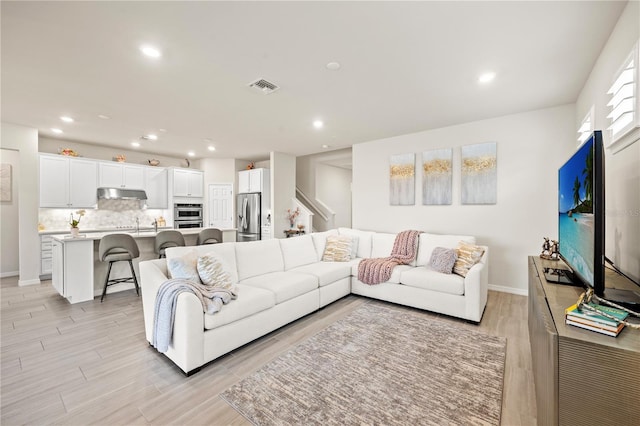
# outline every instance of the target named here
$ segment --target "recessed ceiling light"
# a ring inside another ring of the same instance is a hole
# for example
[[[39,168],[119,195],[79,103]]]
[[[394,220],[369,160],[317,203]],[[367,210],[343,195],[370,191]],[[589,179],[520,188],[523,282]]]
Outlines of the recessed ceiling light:
[[[208,146],[208,150],[210,151],[214,151],[217,149],[213,146]]]
[[[161,54],[160,50],[152,46],[148,45],[144,45],[140,47],[141,52],[145,55],[152,58],[158,58],[162,55]]]
[[[188,154],[188,156],[192,157],[196,155],[195,154],[193,151],[189,151]]]
[[[326,64],[326,68],[330,70],[335,70],[333,71],[340,69],[341,65],[337,62],[330,62]]]
[[[139,147],[140,145],[140,143],[138,142],[131,142],[131,145],[134,147]]]
[[[323,121],[319,120],[315,120],[313,123],[314,128],[319,129],[321,129],[324,125]]]
[[[330,148],[330,145],[326,144],[323,144],[322,147],[323,149],[327,149]]]
[[[64,132],[61,129],[57,128],[51,128],[51,131],[54,133],[58,134],[62,134]]]
[[[67,123],[71,123],[74,122],[74,119],[68,116],[61,116],[60,119],[65,122]]]
[[[161,129],[157,129],[161,132],[166,133],[167,131],[167,130],[163,128],[159,128]]]
[[[101,114],[97,116],[99,117],[98,118],[105,120],[111,119],[110,118],[110,117],[106,115]]]
[[[154,134],[148,134],[143,137],[146,139],[156,141],[158,138],[158,136]]]
[[[487,83],[492,81],[496,77],[496,73],[494,72],[488,72],[481,74],[478,79],[479,82],[482,83]]]

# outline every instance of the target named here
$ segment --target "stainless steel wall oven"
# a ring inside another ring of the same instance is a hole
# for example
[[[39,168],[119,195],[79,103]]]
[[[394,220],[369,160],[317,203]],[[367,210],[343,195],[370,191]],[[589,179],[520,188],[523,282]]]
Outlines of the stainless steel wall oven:
[[[191,228],[198,228],[203,227],[203,208],[202,204],[178,203],[174,205],[174,229]]]

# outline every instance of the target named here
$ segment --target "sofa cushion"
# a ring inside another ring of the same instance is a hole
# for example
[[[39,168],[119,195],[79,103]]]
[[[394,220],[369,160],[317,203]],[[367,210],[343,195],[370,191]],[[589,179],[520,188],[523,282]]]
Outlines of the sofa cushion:
[[[273,307],[275,304],[275,294],[271,291],[256,287],[240,285],[237,286],[238,292],[238,298],[233,300],[224,306],[219,312],[212,314],[204,314],[204,325],[205,329],[212,329],[237,321]]]
[[[388,257],[390,256],[395,242],[396,234],[376,232],[372,236],[372,241],[371,258],[377,258]]]
[[[318,288],[318,277],[311,275],[288,271],[286,272],[275,272],[263,274],[246,279],[240,282],[240,284],[262,288],[270,291],[275,294],[276,304],[284,302]],[[243,297],[240,294],[238,298]]]
[[[236,257],[239,281],[252,277],[274,272],[284,271],[284,262],[278,239],[271,239],[249,242],[235,243]]]
[[[372,237],[375,232],[368,231],[364,231],[348,228],[339,228],[338,231],[340,235],[358,236],[358,241],[357,258],[371,258],[371,253]]]
[[[434,271],[447,274],[451,274],[453,270],[454,265],[458,257],[456,249],[449,249],[441,247],[437,247],[433,249],[431,257],[429,263],[429,267]]]
[[[419,266],[427,266],[431,257],[432,252],[435,247],[442,247],[452,249],[457,248],[459,242],[464,241],[471,244],[475,244],[475,237],[471,236],[455,235],[443,235],[424,233],[420,233],[418,251],[416,265]]]
[[[284,262],[284,269],[289,270],[301,266],[317,262],[317,253],[311,235],[305,235],[296,237],[283,239],[279,239]]]
[[[343,235],[329,235],[327,239],[324,252],[322,258],[322,262],[347,262],[352,259],[351,254],[352,256],[353,239],[351,236]]]
[[[464,278],[455,274],[446,274],[440,273],[426,267],[417,267],[402,271],[400,279],[400,283],[404,285],[445,293],[460,295],[464,295]]]
[[[454,265],[453,270],[454,273],[463,276],[461,277],[466,277],[469,269],[479,262],[483,255],[485,250],[483,247],[465,243],[466,242],[460,242],[457,248],[458,257]]]
[[[319,282],[319,286],[325,286],[344,278],[350,277],[351,273],[351,262],[317,262],[312,264],[299,267],[291,271],[294,272],[309,274],[317,277]]]
[[[165,252],[168,263],[173,258],[177,256],[181,256],[190,251],[195,251],[198,257],[208,253],[214,253],[218,255],[224,263],[225,269],[229,274],[232,282],[237,284],[238,280],[238,276],[236,262],[235,242],[230,242],[226,243],[222,243],[197,246],[177,247],[167,248]]]

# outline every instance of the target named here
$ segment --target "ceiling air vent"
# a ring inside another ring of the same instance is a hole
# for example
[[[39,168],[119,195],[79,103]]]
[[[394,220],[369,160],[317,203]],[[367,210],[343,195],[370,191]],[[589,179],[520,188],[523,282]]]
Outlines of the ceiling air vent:
[[[269,94],[279,89],[277,85],[264,79],[258,79],[249,84],[248,86],[257,90],[264,94]]]

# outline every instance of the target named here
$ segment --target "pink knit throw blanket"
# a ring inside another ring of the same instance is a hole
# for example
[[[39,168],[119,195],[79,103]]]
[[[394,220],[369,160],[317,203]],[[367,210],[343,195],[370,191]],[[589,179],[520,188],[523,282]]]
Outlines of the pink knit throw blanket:
[[[393,269],[396,265],[407,264],[416,258],[417,244],[417,240],[421,231],[411,230],[400,232],[395,239],[393,248],[390,257],[384,258],[379,258],[363,259],[360,263],[358,269],[358,279],[362,282],[372,285],[388,281],[391,276]]]

